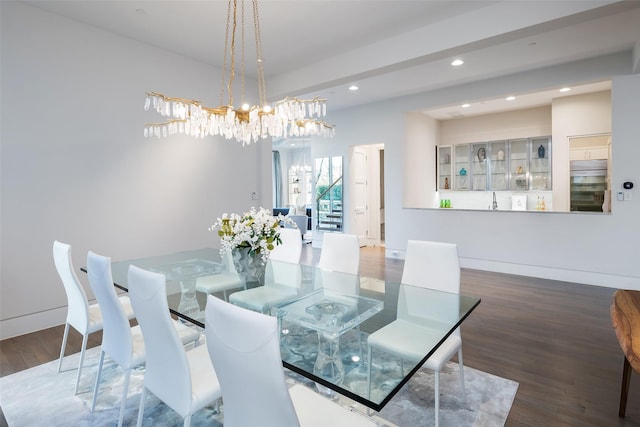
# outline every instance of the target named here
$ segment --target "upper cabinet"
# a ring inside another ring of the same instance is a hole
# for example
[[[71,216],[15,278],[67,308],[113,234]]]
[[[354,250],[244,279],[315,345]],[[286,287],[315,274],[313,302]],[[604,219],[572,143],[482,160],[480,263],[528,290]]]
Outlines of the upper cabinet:
[[[530,156],[531,161],[530,166],[530,187],[532,190],[545,191],[551,189],[551,160],[550,139],[545,137],[546,138],[532,138],[530,144],[531,151]]]
[[[508,141],[495,141],[489,143],[490,169],[490,189],[495,191],[506,190],[509,188],[509,174],[507,153],[508,151]]]
[[[529,148],[530,144],[528,139],[518,139],[509,141],[510,150],[509,151],[509,161],[510,181],[509,189],[515,191],[524,191],[529,190],[529,184],[528,180],[529,170]]]
[[[551,137],[538,137],[455,145],[438,147],[438,189],[497,191],[526,191],[531,190],[542,191],[551,190],[552,186],[551,165]],[[454,178],[453,188],[447,185],[451,179],[452,174]]]
[[[454,145],[454,163],[455,183],[454,190],[467,190],[471,189],[470,182],[470,148],[471,150],[470,144],[465,144],[461,145]]]
[[[488,168],[487,153],[488,147],[486,143],[477,143],[471,144],[472,160],[471,165],[472,169],[472,190],[486,190],[488,182],[487,172]]]
[[[580,148],[574,148],[570,149],[570,160],[589,160],[604,159],[608,159],[609,155],[609,150],[608,146],[600,146],[602,147]]]
[[[451,146],[439,146],[438,149],[438,159],[439,163],[438,168],[438,190],[447,190],[453,188],[452,181],[452,150]]]

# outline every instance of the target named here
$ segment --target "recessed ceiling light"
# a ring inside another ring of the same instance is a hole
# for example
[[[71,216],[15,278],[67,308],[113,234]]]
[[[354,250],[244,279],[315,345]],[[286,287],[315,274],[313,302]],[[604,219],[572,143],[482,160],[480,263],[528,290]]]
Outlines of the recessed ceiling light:
[[[464,61],[460,59],[456,59],[450,63],[452,64],[450,65],[455,66],[459,66],[465,63],[464,62]]]
[[[470,106],[470,104],[466,103],[464,104],[462,104],[462,108],[469,108]]]
[[[562,88],[558,91],[563,92],[567,92],[571,90],[571,88],[567,87],[563,87],[565,88]]]
[[[360,88],[356,85],[351,85],[349,88],[350,91],[356,91]]]
[[[510,96],[504,99],[508,100],[506,101],[511,101],[516,99],[515,96]]]

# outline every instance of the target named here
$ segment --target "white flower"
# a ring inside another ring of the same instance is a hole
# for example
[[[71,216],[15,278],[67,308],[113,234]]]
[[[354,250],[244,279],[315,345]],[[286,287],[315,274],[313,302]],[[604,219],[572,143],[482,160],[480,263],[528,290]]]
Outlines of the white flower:
[[[272,249],[277,245],[281,244],[279,229],[281,225],[285,223],[296,226],[294,222],[280,214],[275,218],[270,211],[262,207],[257,211],[253,206],[249,212],[245,212],[242,216],[233,213],[231,214],[224,213],[221,218],[217,218],[216,222],[208,229],[212,231],[216,230],[221,239],[221,253],[232,250],[236,248],[245,247],[251,248],[250,253],[260,255],[263,262],[266,262]]]

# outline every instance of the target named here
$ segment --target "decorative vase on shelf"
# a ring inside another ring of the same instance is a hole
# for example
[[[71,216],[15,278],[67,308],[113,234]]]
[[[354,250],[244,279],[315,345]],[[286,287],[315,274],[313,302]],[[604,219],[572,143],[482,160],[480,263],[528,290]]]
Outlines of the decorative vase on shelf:
[[[462,176],[466,176],[467,172],[465,168],[462,168],[459,173]]]
[[[252,253],[250,247],[240,247],[232,249],[232,257],[235,269],[238,274],[247,285],[251,283],[258,285],[262,285],[264,282],[264,278],[266,265],[259,254]]]
[[[545,147],[541,144],[538,148],[537,153],[538,151],[538,158],[544,158],[545,156]]]

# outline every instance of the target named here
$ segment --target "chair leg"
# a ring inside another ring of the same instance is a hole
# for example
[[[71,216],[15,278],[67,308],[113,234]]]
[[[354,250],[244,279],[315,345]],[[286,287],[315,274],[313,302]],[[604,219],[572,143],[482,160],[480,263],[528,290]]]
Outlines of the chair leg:
[[[462,397],[463,401],[466,401],[465,385],[464,380],[464,370],[463,363],[462,348],[460,347],[458,351],[458,359],[460,372],[459,376],[460,382],[460,388],[462,393]]]
[[[60,372],[61,370],[62,361],[64,357],[64,352],[65,352],[68,335],[69,329],[69,323],[65,323],[65,326],[61,348],[60,356],[58,365],[57,372]]]
[[[359,323],[357,326],[358,340],[359,351],[360,363],[362,363],[363,356],[362,345],[362,334]]]
[[[367,362],[368,368],[367,375],[367,396],[370,400],[371,392],[371,380],[372,360],[372,350],[371,346],[368,346],[368,357]]]
[[[86,332],[83,336],[82,345],[78,370],[76,380],[74,395],[78,393],[79,379],[80,381],[81,372],[83,367],[84,359],[86,348],[88,338],[88,334]]]
[[[439,427],[439,378],[440,372],[438,371],[434,371],[434,385],[435,401],[434,405],[435,419],[435,427]]]
[[[140,400],[139,410],[138,414],[137,423],[137,427],[141,427],[143,419],[144,411],[146,396],[147,389],[143,385]]]
[[[621,390],[619,410],[619,417],[624,418],[626,413],[626,405],[627,401],[631,375],[631,369],[630,364],[627,358],[625,356],[624,360],[622,381]]]
[[[96,402],[97,398],[102,369],[103,365],[104,355],[105,355],[104,351],[101,351],[96,379],[92,401],[91,408],[91,412],[94,412]]]
[[[183,427],[190,427],[192,414],[188,414],[185,418],[184,420]]]
[[[124,414],[126,406],[126,403],[128,392],[129,383],[132,369],[127,369],[125,379],[121,401],[119,417],[118,423],[118,427],[122,427]]]

